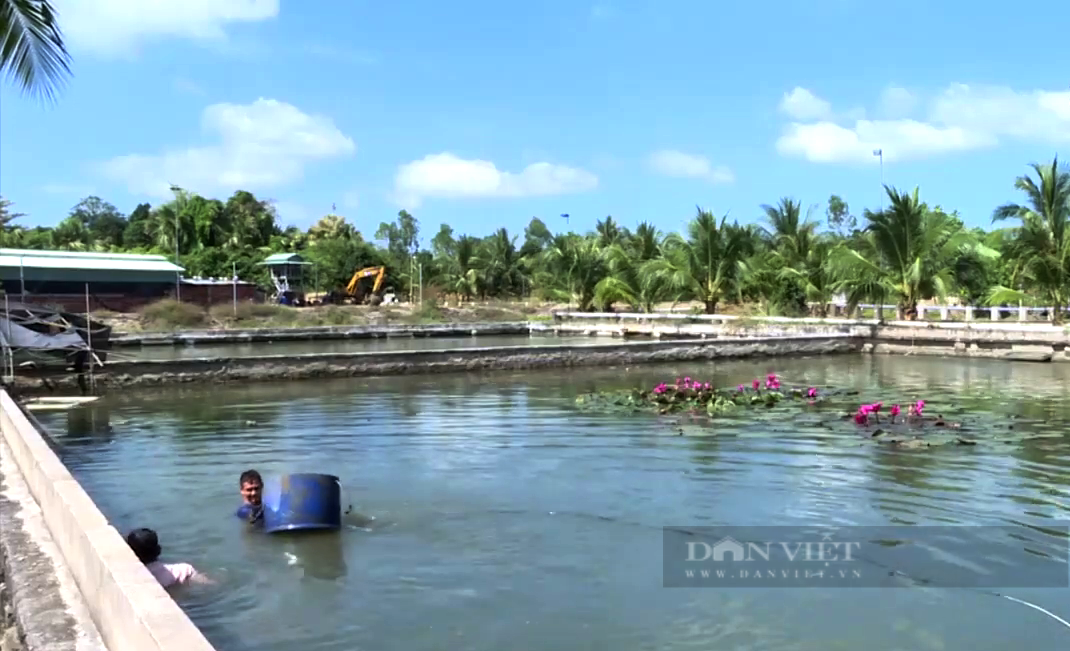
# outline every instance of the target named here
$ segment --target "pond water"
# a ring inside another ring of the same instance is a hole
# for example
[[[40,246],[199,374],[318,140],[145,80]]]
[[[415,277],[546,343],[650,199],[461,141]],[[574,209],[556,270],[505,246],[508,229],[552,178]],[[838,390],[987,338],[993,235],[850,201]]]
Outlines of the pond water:
[[[125,347],[117,348],[110,353],[109,360],[166,360],[211,357],[247,357],[269,355],[289,355],[424,350],[482,347],[509,346],[569,345],[622,342],[620,338],[586,336],[513,335],[489,335],[462,337],[395,337],[375,339],[325,340],[317,341],[288,341],[206,345]]]
[[[739,525],[830,526],[871,525],[1010,525],[1031,527],[1033,543],[1006,547],[1003,559],[1027,565],[1038,557],[1022,548],[1065,548],[1067,541],[1050,528],[1070,515],[1070,365],[894,357],[836,356],[689,365],[305,382],[126,393],[66,414],[44,413],[40,418],[66,447],[65,460],[113,523],[122,531],[143,525],[159,530],[166,560],[190,562],[219,581],[216,586],[181,588],[174,596],[220,651],[396,649],[400,651],[609,649],[866,650],[1056,651],[1070,648],[1070,630],[1031,608],[974,590],[927,588],[664,588],[662,573],[662,528]],[[823,432],[759,418],[730,418],[703,434],[691,427],[683,436],[667,417],[584,413],[573,405],[578,392],[643,385],[687,375],[730,387],[774,370],[793,383],[858,388],[867,400],[926,399],[932,412],[989,415],[994,429],[1010,418],[1047,422],[1044,438],[1014,443],[897,451],[862,441],[849,422],[837,420]],[[359,516],[338,533],[289,540],[247,530],[235,517],[238,473],[251,466],[267,473],[304,471],[338,474]],[[1001,590],[1070,619],[1070,589],[1013,588]],[[934,569],[917,559],[902,571],[922,580]]]

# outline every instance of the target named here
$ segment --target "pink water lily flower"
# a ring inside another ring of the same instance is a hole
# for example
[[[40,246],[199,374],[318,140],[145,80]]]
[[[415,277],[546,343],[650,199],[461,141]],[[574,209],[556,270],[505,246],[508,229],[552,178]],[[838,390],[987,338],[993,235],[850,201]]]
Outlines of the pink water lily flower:
[[[915,407],[915,411],[918,416],[921,416],[925,405],[925,400],[917,400]]]
[[[900,405],[896,404],[892,406],[890,410],[890,414],[893,418],[897,416],[901,413],[901,410]]]
[[[864,407],[860,407],[860,409],[856,413],[854,417],[856,424],[862,425],[867,424],[868,420],[868,411]]]
[[[754,390],[758,390],[760,387],[760,382],[757,378],[752,382],[752,386]]]
[[[817,396],[817,392],[816,388],[812,387],[810,387],[807,392],[807,397],[810,398],[816,398]]]
[[[739,384],[737,388],[738,391],[740,392],[744,392],[745,390],[745,388],[743,384]]]

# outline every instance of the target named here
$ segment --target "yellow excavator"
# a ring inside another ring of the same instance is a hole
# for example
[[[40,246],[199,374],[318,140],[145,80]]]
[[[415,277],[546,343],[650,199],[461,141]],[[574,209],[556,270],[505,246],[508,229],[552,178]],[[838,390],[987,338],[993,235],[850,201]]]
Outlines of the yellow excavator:
[[[372,305],[378,305],[383,300],[379,294],[384,282],[386,270],[384,266],[377,266],[356,270],[344,289],[329,292],[325,302],[336,304],[342,304],[349,301],[359,305],[366,301]],[[374,276],[374,283],[371,291],[366,293],[362,291],[362,280]]]

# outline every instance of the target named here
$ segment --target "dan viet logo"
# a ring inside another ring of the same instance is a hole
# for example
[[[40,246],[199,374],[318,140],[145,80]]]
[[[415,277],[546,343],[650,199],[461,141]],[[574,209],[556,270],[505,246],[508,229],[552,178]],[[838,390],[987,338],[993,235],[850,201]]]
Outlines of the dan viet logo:
[[[861,526],[676,526],[663,528],[663,586],[686,588],[876,588],[917,586],[1004,589],[1016,587],[1070,587],[1070,545],[1070,525],[1050,525],[1051,531],[1041,531],[1019,526],[925,526],[911,525]]]
[[[861,543],[832,541],[830,535],[825,534],[819,542],[784,542],[742,543],[731,537],[725,537],[713,545],[703,542],[686,542],[688,553],[686,560],[690,562],[723,561],[741,561],[746,562],[782,560],[793,562],[816,562],[828,565],[834,562],[853,562],[852,552],[861,547]]]
[[[857,565],[850,567],[857,559],[855,554],[862,544],[858,542],[833,541],[831,535],[825,534],[820,540],[787,542],[742,542],[729,535],[712,544],[700,541],[687,541],[682,578],[686,581],[698,581],[722,584],[747,585],[777,583],[785,585],[844,583],[856,582],[863,579],[863,570]]]

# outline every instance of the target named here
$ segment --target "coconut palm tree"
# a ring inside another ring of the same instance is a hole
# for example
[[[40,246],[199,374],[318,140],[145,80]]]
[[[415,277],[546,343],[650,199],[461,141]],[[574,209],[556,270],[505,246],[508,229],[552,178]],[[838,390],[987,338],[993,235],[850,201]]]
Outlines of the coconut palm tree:
[[[830,263],[830,256],[834,248],[832,239],[818,236],[807,247],[805,257],[797,265],[783,267],[780,272],[782,277],[792,279],[801,284],[807,302],[815,304],[817,316],[823,318],[827,316],[828,304],[833,300],[835,281],[833,267]]]
[[[650,262],[661,256],[662,237],[654,225],[644,222],[638,225],[636,232],[623,241],[612,244],[605,251],[607,274],[595,287],[596,301],[604,305],[610,305],[619,301],[627,303],[632,309],[647,312],[654,312],[657,304],[671,297],[670,288],[663,276],[650,272]]]
[[[596,301],[596,287],[608,273],[608,262],[606,254],[597,237],[571,233],[562,235],[555,235],[543,255],[543,270],[539,279],[552,289],[547,293],[560,299],[577,301],[579,311],[591,311]]]
[[[790,198],[782,198],[776,207],[765,205],[761,206],[770,227],[762,229],[772,248],[785,265],[794,266],[807,258],[809,248],[813,241],[818,223],[811,219],[811,208],[803,218],[801,208],[801,202]]]
[[[469,301],[485,285],[482,281],[479,267],[480,263],[478,255],[480,240],[474,236],[462,235],[456,241],[452,257],[444,260],[443,279],[446,291],[459,295],[463,301]]]
[[[482,261],[481,270],[488,293],[500,296],[508,296],[512,294],[520,293],[523,284],[522,279],[519,251],[516,245],[517,236],[510,236],[506,228],[500,228],[483,240],[479,257]]]
[[[821,303],[820,313],[829,299],[822,298],[825,294],[827,258],[814,254],[818,239],[816,232],[819,223],[811,218],[813,207],[803,215],[800,201],[785,197],[780,200],[777,206],[761,205],[768,226],[760,231],[767,250],[759,253],[758,259],[746,261],[748,287],[753,290],[757,289],[768,309],[781,314],[796,316],[805,313],[807,300]]]
[[[853,249],[841,244],[833,253],[832,260],[837,278],[836,289],[845,293],[851,311],[860,301],[894,298],[899,312],[908,320],[916,320],[918,302],[935,296],[944,301],[953,284],[952,262],[957,256],[968,251],[987,258],[997,257],[998,253],[980,244],[962,225],[960,221],[938,210],[930,210],[920,199],[917,187],[911,194],[884,186],[891,205],[878,212],[864,211],[864,218],[868,223]]]
[[[0,68],[24,93],[51,101],[70,74],[69,57],[58,25],[56,13],[50,0],[0,0]]]
[[[1009,203],[994,210],[993,221],[1017,218],[1021,223],[1004,243],[1004,250],[1010,264],[1013,278],[1042,296],[1053,308],[1052,319],[1060,323],[1065,319],[1065,309],[1070,303],[1070,168],[1059,165],[1057,156],[1050,165],[1031,164],[1037,179],[1022,175],[1015,182],[1015,187],[1027,196],[1027,205]],[[1003,286],[993,287],[989,297],[989,305],[1027,299],[1021,291]]]
[[[612,216],[608,216],[603,220],[597,220],[595,230],[599,238],[601,246],[608,246],[620,242],[626,235],[615,221]]]
[[[754,238],[750,230],[736,223],[726,224],[727,215],[719,221],[712,214],[699,208],[695,217],[689,224],[686,237],[676,233],[668,236],[663,247],[665,257],[649,262],[647,270],[669,286],[678,298],[693,297],[703,302],[706,314],[714,314],[720,302],[737,291],[742,262],[753,254]]]

